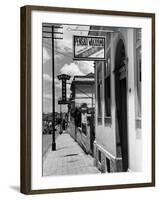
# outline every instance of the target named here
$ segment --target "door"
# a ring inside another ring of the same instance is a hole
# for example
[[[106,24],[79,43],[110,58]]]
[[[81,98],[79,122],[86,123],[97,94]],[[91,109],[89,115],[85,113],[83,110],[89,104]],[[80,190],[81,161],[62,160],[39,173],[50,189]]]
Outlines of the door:
[[[95,133],[94,119],[94,115],[92,114],[91,113],[90,124],[90,147],[92,157],[94,154],[94,147]]]
[[[87,117],[87,125],[89,128],[89,132],[90,130],[89,135],[90,147],[89,151],[92,156],[94,155],[94,147],[95,133],[94,119],[94,115],[92,112],[90,116],[89,114]]]
[[[121,150],[122,159],[122,163],[123,171],[127,171],[128,169],[128,144],[127,125],[127,67],[125,63],[125,49],[124,44],[122,40],[119,40],[116,51],[115,66],[115,87],[116,107],[116,114],[118,126],[119,130],[117,131],[119,135]]]

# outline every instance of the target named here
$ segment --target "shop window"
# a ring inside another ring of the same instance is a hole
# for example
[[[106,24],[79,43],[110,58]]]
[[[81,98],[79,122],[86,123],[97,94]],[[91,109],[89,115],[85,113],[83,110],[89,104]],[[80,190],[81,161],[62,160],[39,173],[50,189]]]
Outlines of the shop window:
[[[101,62],[98,66],[97,71],[97,99],[98,113],[98,123],[101,123],[102,121],[102,64]]]
[[[110,123],[111,121],[111,65],[110,52],[108,52],[107,59],[105,63],[104,70],[104,95],[105,111],[105,124]]]

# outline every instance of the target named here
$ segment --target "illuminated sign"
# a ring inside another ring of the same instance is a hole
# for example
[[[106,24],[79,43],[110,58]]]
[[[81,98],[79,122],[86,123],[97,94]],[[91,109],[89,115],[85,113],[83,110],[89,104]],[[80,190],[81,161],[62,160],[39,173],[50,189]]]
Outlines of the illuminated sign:
[[[66,101],[66,80],[64,78],[62,81],[62,100],[65,101]]]
[[[69,80],[71,76],[70,76],[66,74],[61,74],[57,76],[60,81],[61,79],[62,83],[62,100],[61,98],[58,102],[58,104],[67,104],[70,102],[68,101],[67,100],[67,91],[66,86],[67,82],[66,84],[67,80]]]
[[[98,60],[105,60],[105,37],[101,37],[85,36],[72,36],[74,37],[73,39],[74,55],[74,59],[77,60],[93,60],[91,61]]]

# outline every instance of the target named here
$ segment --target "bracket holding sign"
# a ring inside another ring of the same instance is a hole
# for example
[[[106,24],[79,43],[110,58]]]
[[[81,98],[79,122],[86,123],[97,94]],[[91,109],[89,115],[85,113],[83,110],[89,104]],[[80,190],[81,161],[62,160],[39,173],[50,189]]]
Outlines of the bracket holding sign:
[[[74,35],[73,38],[73,52],[74,60],[88,60],[90,61],[101,60],[99,61],[104,60],[106,59],[105,54],[105,37],[87,36],[80,36]]]

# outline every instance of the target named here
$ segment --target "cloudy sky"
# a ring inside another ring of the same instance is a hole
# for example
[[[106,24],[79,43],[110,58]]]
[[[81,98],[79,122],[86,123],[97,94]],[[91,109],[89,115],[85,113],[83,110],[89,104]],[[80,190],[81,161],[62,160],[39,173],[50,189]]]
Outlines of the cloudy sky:
[[[94,72],[93,62],[91,61],[73,61],[73,45],[72,41],[73,35],[86,35],[88,34],[89,26],[66,25],[65,25],[62,25],[63,29],[58,29],[55,31],[62,32],[63,32],[63,39],[61,40],[54,40],[54,45],[55,53],[54,57],[55,61],[55,70],[54,68],[55,75],[54,79],[55,83],[55,111],[59,111],[58,99],[61,97],[61,82],[57,79],[57,75],[62,74],[67,74],[71,76],[71,80],[69,81],[70,83],[73,78],[73,76],[78,75],[85,75],[91,72]],[[51,69],[52,65],[51,44],[51,40],[49,39],[44,38],[43,41],[43,112],[47,113],[52,111],[52,87],[51,89],[52,83],[52,74]],[[69,98],[70,90],[70,85],[67,85],[67,94]],[[63,105],[62,108],[63,111],[67,111],[67,107]],[[49,31],[49,28],[45,28],[45,31]],[[56,35],[57,37],[61,37],[61,35]],[[48,35],[45,33],[46,36],[50,36]]]

